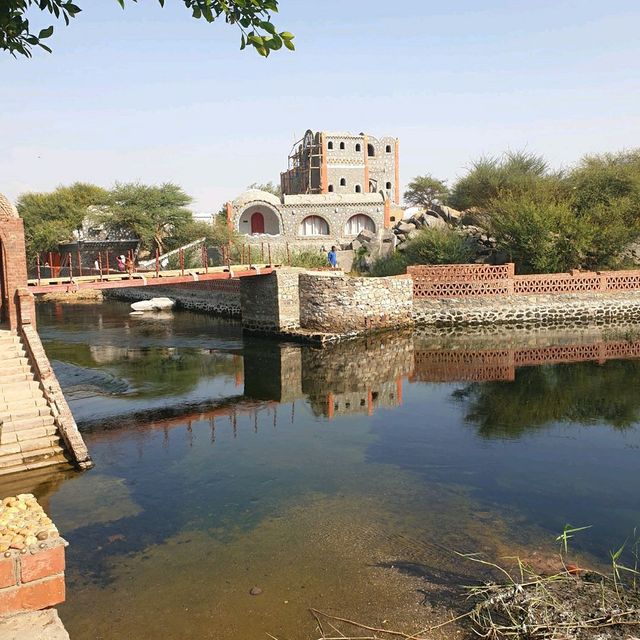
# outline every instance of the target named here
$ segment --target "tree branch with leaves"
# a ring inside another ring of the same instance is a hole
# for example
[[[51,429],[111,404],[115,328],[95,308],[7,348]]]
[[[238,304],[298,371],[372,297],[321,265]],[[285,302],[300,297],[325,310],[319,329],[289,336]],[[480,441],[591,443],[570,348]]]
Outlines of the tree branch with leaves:
[[[209,23],[220,20],[239,29],[241,33],[240,49],[251,47],[260,55],[267,58],[272,51],[279,50],[284,47],[290,50],[296,49],[293,43],[294,35],[286,31],[279,32],[271,21],[273,14],[278,13],[278,0],[181,0],[194,19],[202,19]],[[34,46],[51,53],[51,48],[43,42],[53,35],[54,24],[40,30],[36,33],[31,28],[27,14],[29,10],[47,13],[69,25],[72,18],[81,12],[81,8],[71,0],[0,0],[0,50],[6,51],[15,57],[19,55],[31,58]],[[114,0],[124,9],[127,0]],[[161,7],[165,6],[165,0],[158,0]]]

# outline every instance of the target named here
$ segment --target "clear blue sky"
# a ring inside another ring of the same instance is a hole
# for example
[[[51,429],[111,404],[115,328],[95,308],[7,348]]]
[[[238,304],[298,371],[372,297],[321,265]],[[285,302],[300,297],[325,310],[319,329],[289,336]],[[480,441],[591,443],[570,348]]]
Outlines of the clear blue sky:
[[[61,23],[52,39],[53,55],[38,51],[31,61],[0,55],[0,190],[13,199],[26,190],[46,190],[78,180],[109,186],[115,181],[176,182],[195,198],[194,211],[211,213],[254,181],[278,180],[292,142],[308,128],[394,135],[400,138],[402,183],[423,172],[452,181],[477,156],[524,148],[543,154],[556,166],[568,165],[583,154],[640,146],[640,4],[637,0],[611,0],[607,2],[547,0],[478,1],[282,0],[276,26],[296,33],[297,52],[282,51],[266,60],[251,51],[239,52],[239,35],[233,27],[193,20],[178,0],[168,0],[164,10],[153,0],[141,0],[122,11],[114,0],[81,0],[83,11],[67,28]]]

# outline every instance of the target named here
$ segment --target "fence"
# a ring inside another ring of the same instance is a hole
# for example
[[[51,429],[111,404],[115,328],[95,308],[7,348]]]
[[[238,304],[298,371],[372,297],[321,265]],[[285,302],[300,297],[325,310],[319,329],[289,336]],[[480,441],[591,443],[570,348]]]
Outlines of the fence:
[[[538,295],[562,293],[616,292],[640,290],[640,270],[597,272],[579,272],[515,276],[513,262],[503,265],[421,265],[408,267],[407,271],[414,281],[414,298],[446,298],[476,296],[509,295]]]

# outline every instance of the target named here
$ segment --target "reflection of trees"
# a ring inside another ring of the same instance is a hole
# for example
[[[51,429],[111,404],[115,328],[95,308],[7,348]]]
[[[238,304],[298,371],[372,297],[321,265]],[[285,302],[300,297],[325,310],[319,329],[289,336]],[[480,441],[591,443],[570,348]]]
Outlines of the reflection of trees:
[[[127,397],[148,398],[184,394],[196,387],[201,378],[227,375],[232,376],[242,371],[242,362],[240,358],[229,354],[204,352],[197,349],[152,348],[134,349],[122,349],[114,353],[114,359],[107,364],[97,360],[89,345],[75,343],[71,349],[67,344],[57,342],[47,342],[47,355],[54,361],[68,362],[84,369],[87,375],[73,380],[74,385],[88,384],[92,387],[95,382],[94,371],[107,372],[116,378],[126,380],[134,390]]]
[[[531,367],[518,369],[514,382],[498,382],[474,383],[455,392],[454,397],[467,403],[468,409],[465,420],[477,426],[480,435],[487,438],[509,438],[518,437],[528,431],[559,422],[576,422],[586,424],[601,422],[621,430],[632,425],[640,419],[640,360],[617,360],[601,365],[594,363]]]

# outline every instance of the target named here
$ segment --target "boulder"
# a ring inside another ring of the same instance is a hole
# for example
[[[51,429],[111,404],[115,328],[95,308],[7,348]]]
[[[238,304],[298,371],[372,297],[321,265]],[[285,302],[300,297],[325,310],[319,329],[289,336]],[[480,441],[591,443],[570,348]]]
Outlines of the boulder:
[[[447,225],[445,221],[441,217],[437,216],[427,215],[425,219],[426,226],[433,228],[445,228]]]
[[[416,225],[413,223],[408,221],[404,221],[399,223],[396,226],[397,230],[401,232],[402,233],[407,234],[412,231],[416,229]]]
[[[144,300],[132,303],[131,308],[135,311],[159,311],[173,308],[176,302],[167,297],[158,297],[148,300]]]

